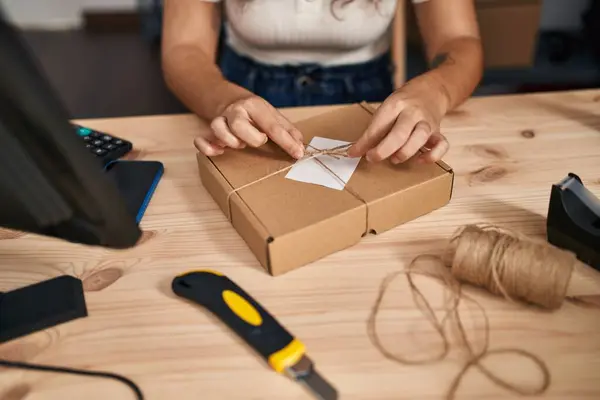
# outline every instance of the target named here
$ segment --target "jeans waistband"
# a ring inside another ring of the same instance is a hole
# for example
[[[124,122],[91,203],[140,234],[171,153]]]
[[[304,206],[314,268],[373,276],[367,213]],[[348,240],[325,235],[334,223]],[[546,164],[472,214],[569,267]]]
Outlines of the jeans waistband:
[[[350,75],[365,76],[372,76],[373,74],[390,73],[392,68],[391,59],[389,52],[383,54],[372,60],[362,63],[331,66],[324,66],[317,64],[283,65],[272,65],[259,62],[238,53],[225,44],[221,49],[220,60],[221,65],[227,64],[229,68],[234,68],[238,70],[243,70],[247,73],[259,73],[261,76],[275,79],[293,76],[314,75],[326,76],[330,78],[341,77]]]

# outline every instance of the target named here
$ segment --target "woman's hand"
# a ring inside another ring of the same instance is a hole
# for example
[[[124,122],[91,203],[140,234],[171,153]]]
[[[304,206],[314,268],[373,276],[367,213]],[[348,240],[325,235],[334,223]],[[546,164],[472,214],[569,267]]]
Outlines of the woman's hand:
[[[194,144],[199,151],[208,156],[215,156],[223,154],[226,148],[239,149],[249,146],[256,148],[262,146],[270,139],[278,145],[291,156],[297,159],[303,158],[304,152],[303,138],[298,129],[268,102],[259,96],[251,95],[232,103],[210,123],[211,130],[196,138]]]
[[[433,84],[424,77],[417,78],[408,83],[388,97],[376,111],[370,125],[359,140],[348,150],[348,156],[357,157],[365,156],[368,161],[378,162],[389,158],[392,163],[396,164],[406,161],[422,150],[423,154],[418,156],[418,162],[436,162],[442,158],[449,148],[449,143],[439,131],[441,120],[447,109],[448,100],[442,88]]]

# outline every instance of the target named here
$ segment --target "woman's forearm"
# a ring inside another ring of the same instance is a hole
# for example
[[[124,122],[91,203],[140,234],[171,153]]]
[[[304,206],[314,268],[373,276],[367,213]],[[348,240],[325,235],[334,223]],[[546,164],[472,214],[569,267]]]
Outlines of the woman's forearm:
[[[443,107],[443,114],[453,109],[470,97],[482,78],[483,70],[483,56],[481,39],[470,37],[451,39],[440,48],[430,61],[431,69],[416,79],[422,79],[430,82],[432,86],[439,89],[445,97],[446,103]]]
[[[212,120],[228,105],[236,99],[247,95],[247,91],[225,80],[215,61],[220,30],[222,22],[221,9],[216,3],[196,0],[164,0],[164,13],[161,51],[163,75],[169,89],[193,112],[205,119]]]
[[[237,100],[250,96],[251,92],[226,80],[217,66],[204,55],[202,51],[193,46],[182,46],[172,49],[167,53],[163,54],[163,73],[168,87],[179,99],[188,108],[202,118],[211,120],[222,113],[227,106]]]

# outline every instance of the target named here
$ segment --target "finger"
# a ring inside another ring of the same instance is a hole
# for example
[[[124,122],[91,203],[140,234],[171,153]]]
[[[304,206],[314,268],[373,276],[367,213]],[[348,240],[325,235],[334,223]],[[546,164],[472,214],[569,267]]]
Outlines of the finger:
[[[416,115],[405,110],[398,118],[387,135],[377,146],[366,153],[366,157],[368,161],[375,162],[386,159],[396,153],[399,149],[403,147],[410,137],[415,128],[418,123],[418,119]]]
[[[194,140],[194,144],[197,149],[202,153],[207,156],[215,156],[220,155],[224,153],[224,149],[219,146],[211,144],[208,140],[202,137],[196,137]]]
[[[304,141],[303,135],[285,116],[281,114],[278,110],[274,109],[275,113],[276,113],[277,119],[279,122],[291,135],[300,145],[303,145]]]
[[[284,127],[296,141],[300,146],[304,147],[304,138],[302,133],[297,128],[293,126],[289,127]]]
[[[424,151],[428,151],[432,149],[441,141],[445,140],[445,137],[438,131],[433,131],[431,135],[426,143],[423,147],[422,150]]]
[[[266,103],[271,110],[274,114],[277,120],[281,125],[285,129],[289,132],[292,137],[297,140],[298,143],[303,146],[303,136],[301,132],[295,127],[293,123],[286,118],[282,113],[270,104]]]
[[[297,142],[297,141],[281,124],[276,116],[277,112],[276,110],[272,109],[266,104],[262,104],[258,102],[254,102],[253,105],[246,108],[252,121],[254,121],[258,128],[268,136],[272,140],[291,156],[297,159],[303,158],[304,152],[303,144]]]
[[[348,151],[348,155],[351,157],[362,157],[370,150],[374,148],[390,131],[394,125],[398,116],[402,110],[402,107],[390,101],[386,100],[376,111],[373,116],[372,120],[368,127],[360,138]]]
[[[217,138],[227,146],[233,148],[241,148],[243,144],[231,131],[226,119],[224,116],[219,116],[212,121],[210,126],[214,133]]]
[[[431,136],[429,140],[426,145],[430,150],[421,155],[419,158],[420,161],[433,163],[441,160],[442,158],[448,151],[450,146],[448,141],[442,134],[438,132],[434,132]]]
[[[256,148],[261,146],[266,143],[268,139],[267,135],[260,131],[254,126],[251,123],[248,119],[238,115],[238,116],[231,118],[226,119],[229,121],[228,125],[232,134],[244,143]]]
[[[431,130],[430,126],[427,122],[421,121],[415,127],[412,133],[406,142],[391,158],[392,163],[397,164],[405,161],[417,154],[422,147],[426,145],[431,135]]]

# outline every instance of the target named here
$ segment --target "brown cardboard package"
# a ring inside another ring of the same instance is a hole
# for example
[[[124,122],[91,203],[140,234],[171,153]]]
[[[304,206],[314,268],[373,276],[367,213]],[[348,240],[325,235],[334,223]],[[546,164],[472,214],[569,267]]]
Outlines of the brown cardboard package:
[[[204,185],[265,269],[272,275],[278,275],[315,261],[325,256],[356,244],[367,233],[380,233],[444,206],[450,200],[454,176],[451,168],[442,162],[435,164],[417,164],[414,160],[395,166],[388,162],[370,163],[362,159],[346,186],[346,190],[336,190],[314,184],[300,182],[285,178],[287,170],[257,181],[294,163],[282,150],[269,143],[259,149],[245,149],[210,158],[198,153],[199,172]],[[307,119],[296,124],[303,134],[306,144],[315,136],[352,142],[357,140],[369,124],[374,109],[365,104],[353,104]]]
[[[489,68],[522,67],[533,66],[542,6],[542,0],[475,0],[478,21],[483,45],[485,66]],[[407,10],[407,37],[410,44],[422,43],[415,19],[414,10]],[[410,2],[406,2],[412,7]]]

